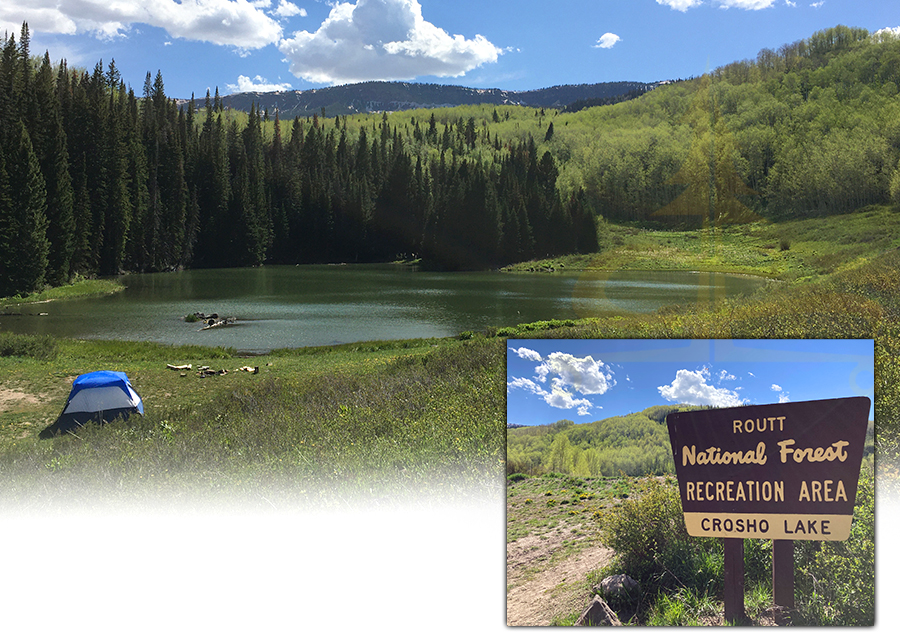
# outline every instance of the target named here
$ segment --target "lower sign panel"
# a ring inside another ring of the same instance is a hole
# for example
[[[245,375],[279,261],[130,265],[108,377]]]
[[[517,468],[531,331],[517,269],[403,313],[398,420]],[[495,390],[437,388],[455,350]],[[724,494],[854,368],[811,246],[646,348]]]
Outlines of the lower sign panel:
[[[700,537],[735,538],[754,538],[792,540],[829,540],[836,541],[845,540],[849,537],[852,520],[852,515],[804,514],[771,514],[686,512],[684,516],[688,535]]]

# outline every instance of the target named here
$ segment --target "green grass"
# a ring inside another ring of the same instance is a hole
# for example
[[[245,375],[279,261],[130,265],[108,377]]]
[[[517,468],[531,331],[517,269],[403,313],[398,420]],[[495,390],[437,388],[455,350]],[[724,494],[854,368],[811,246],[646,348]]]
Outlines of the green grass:
[[[13,307],[23,304],[31,304],[55,300],[106,295],[120,291],[126,288],[120,282],[114,279],[80,279],[70,284],[49,288],[24,296],[19,295],[10,297],[0,298],[0,310],[8,311]]]
[[[22,357],[0,358],[3,388],[32,398],[19,399],[0,416],[0,498],[10,507],[42,504],[50,506],[74,502],[115,502],[136,499],[192,500],[212,496],[285,503],[342,503],[358,499],[393,501],[409,494],[420,497],[449,494],[457,498],[483,494],[485,486],[495,486],[503,467],[503,352],[498,341],[476,340],[407,341],[280,352],[246,359],[226,350],[116,342],[59,341],[59,354],[50,362]],[[62,409],[73,375],[100,367],[125,370],[144,400],[146,417],[102,426],[88,425],[73,435],[42,441],[35,437]],[[202,364],[230,371],[227,375],[200,379],[195,368]],[[187,375],[166,368],[166,363],[195,365]],[[234,370],[241,366],[260,366],[259,375]]]
[[[566,256],[511,265],[507,270],[543,272],[554,271],[676,270],[746,274],[793,281],[814,279],[857,266],[889,250],[900,246],[900,231],[895,223],[898,214],[896,207],[884,205],[869,207],[851,214],[791,222],[764,222],[691,231],[655,231],[610,224],[606,230],[603,251],[597,254]]]

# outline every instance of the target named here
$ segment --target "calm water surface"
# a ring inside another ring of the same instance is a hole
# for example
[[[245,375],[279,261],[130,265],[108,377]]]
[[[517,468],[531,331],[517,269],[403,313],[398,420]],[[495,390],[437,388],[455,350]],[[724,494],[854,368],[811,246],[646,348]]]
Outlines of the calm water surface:
[[[651,312],[664,305],[690,303],[749,293],[765,282],[759,278],[679,272],[629,272],[570,274],[514,274],[494,272],[454,273],[423,272],[397,266],[324,265],[320,266],[278,266],[247,269],[201,270],[121,277],[127,288],[119,294],[98,298],[52,302],[27,307],[24,315],[0,315],[0,330],[92,339],[146,340],[167,344],[193,344],[231,346],[246,352],[262,352],[276,348],[322,345],[381,339],[445,337],[464,331],[512,325],[539,320]],[[237,317],[236,325],[198,332],[199,325],[182,321],[192,311]]]

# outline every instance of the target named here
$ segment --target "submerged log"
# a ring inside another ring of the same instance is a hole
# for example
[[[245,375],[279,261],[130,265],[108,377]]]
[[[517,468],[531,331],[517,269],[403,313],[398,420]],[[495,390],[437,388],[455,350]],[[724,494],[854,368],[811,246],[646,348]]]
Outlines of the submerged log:
[[[236,318],[234,317],[221,318],[217,316],[215,317],[211,317],[205,321],[205,324],[198,331],[222,327],[236,322]]]

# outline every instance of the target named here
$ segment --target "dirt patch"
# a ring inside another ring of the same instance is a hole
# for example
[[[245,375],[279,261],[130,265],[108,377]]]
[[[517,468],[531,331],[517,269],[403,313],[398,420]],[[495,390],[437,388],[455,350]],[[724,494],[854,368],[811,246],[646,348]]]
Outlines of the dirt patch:
[[[613,556],[612,550],[599,545],[592,545],[571,553],[565,553],[564,542],[571,538],[570,534],[558,528],[546,534],[525,536],[507,545],[507,626],[549,626],[554,618],[568,614],[588,601],[583,582],[588,573],[605,565]]]
[[[14,389],[7,389],[0,387],[0,411],[7,411],[25,405],[32,405],[39,404],[42,400],[39,396]]]

